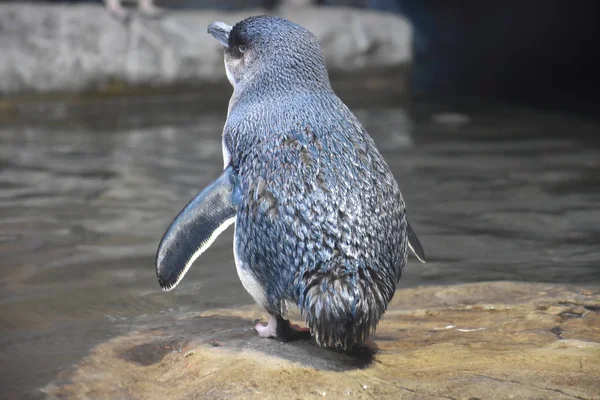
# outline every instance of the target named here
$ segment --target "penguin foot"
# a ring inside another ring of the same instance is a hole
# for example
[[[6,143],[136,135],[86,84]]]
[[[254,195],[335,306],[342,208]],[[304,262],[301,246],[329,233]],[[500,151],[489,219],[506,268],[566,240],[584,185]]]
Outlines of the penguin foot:
[[[120,0],[105,0],[105,4],[106,8],[112,16],[121,21],[127,21],[130,16],[129,12],[121,5]]]
[[[255,330],[257,331],[260,337],[269,338],[276,338],[276,339],[284,342],[310,339],[311,335],[310,330],[291,323],[279,315],[275,316],[271,315],[266,326],[260,323],[255,326]]]
[[[166,12],[165,10],[154,5],[154,0],[139,0],[139,11],[145,16],[151,18],[158,18],[164,15]]]
[[[275,316],[270,316],[268,323],[266,326],[261,323],[259,323],[254,327],[260,337],[267,338],[271,337],[276,338],[277,336],[277,320]]]

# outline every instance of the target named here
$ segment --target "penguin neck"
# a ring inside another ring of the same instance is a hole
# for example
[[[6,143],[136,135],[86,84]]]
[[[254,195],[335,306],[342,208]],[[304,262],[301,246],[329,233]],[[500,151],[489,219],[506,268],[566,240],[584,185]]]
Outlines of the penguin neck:
[[[235,87],[229,102],[228,116],[234,107],[245,104],[269,103],[274,104],[296,98],[308,96],[320,93],[329,93],[334,94],[332,89],[328,84],[327,86],[319,85],[312,86],[280,84],[270,81],[265,82],[252,82],[252,84],[244,87]]]
[[[247,100],[252,101],[267,98],[273,99],[309,93],[326,92],[333,92],[325,66],[319,63],[306,62],[302,64],[276,65],[262,66],[260,70],[250,73],[241,80],[236,82],[233,81],[233,76],[229,77],[234,89],[230,102],[230,109],[238,102]]]

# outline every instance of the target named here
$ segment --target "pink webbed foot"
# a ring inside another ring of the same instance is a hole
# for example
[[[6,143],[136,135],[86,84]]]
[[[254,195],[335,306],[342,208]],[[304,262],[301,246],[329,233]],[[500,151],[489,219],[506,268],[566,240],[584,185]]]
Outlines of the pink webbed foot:
[[[289,320],[285,320],[280,316],[275,316],[271,315],[266,326],[260,323],[255,326],[255,329],[258,333],[260,337],[267,338],[275,338],[281,341],[291,341],[303,339],[308,339],[311,337],[309,328],[303,328],[294,324],[290,324]]]
[[[266,326],[261,323],[259,323],[254,327],[260,337],[267,338],[277,338],[277,333],[276,329],[277,325],[277,321],[275,316],[270,316],[268,323]]]

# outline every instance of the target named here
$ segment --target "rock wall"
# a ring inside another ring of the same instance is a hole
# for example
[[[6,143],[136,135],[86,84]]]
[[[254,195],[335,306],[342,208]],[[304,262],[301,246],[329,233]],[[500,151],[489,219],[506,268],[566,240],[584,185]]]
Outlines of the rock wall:
[[[224,81],[224,76],[221,46],[205,32],[210,21],[219,20],[233,24],[246,16],[265,13],[260,10],[249,12],[174,11],[155,21],[136,14],[128,23],[120,22],[110,16],[101,6],[93,4],[67,5],[20,3],[0,4],[0,95],[58,92],[109,91],[123,87],[157,87],[175,85],[199,85]],[[409,65],[412,59],[412,28],[404,18],[394,15],[347,8],[285,8],[278,14],[308,28],[319,38],[331,73],[361,71],[385,68],[399,68]]]

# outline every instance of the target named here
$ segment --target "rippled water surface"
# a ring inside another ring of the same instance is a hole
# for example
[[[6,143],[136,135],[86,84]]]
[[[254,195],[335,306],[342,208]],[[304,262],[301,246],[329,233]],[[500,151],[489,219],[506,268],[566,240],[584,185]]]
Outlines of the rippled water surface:
[[[90,348],[126,328],[131,317],[177,309],[192,310],[252,303],[236,277],[231,248],[232,229],[226,232],[196,263],[178,289],[167,293],[160,291],[153,271],[153,255],[164,230],[187,200],[219,174],[222,167],[220,136],[225,116],[225,104],[215,112],[202,110],[192,96],[143,101],[110,100],[84,105],[47,104],[22,106],[19,115],[0,118],[0,304],[0,390],[10,398],[21,398],[55,377],[60,370],[78,361]],[[379,146],[399,182],[408,206],[409,217],[427,252],[429,262],[423,266],[412,259],[399,287],[491,280],[567,282],[600,285],[600,149],[592,137],[600,132],[596,122],[511,108],[468,107],[459,115],[446,113],[457,109],[421,104],[409,110],[396,106],[354,108]]]

